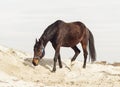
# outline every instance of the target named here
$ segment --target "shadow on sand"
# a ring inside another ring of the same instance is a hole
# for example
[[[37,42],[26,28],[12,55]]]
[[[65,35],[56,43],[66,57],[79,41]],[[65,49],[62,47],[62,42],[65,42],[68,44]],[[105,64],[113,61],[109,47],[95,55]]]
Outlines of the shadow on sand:
[[[53,64],[53,62],[54,64],[53,59],[43,58],[45,59],[41,59],[39,63],[39,65],[49,70],[50,72],[52,70]],[[35,67],[32,63],[33,58],[28,58],[24,59],[23,65],[24,64],[26,66],[28,66],[32,68],[36,68]],[[65,66],[67,65],[63,62],[62,61],[63,67],[65,64]],[[58,63],[57,61],[57,66],[59,66]]]
[[[39,65],[51,71],[51,69],[53,65],[53,59],[49,59],[43,58],[45,59],[41,59],[39,63]],[[23,65],[24,64],[26,66],[28,66],[32,68],[36,68],[35,67],[32,63],[33,58],[28,58],[24,59]]]

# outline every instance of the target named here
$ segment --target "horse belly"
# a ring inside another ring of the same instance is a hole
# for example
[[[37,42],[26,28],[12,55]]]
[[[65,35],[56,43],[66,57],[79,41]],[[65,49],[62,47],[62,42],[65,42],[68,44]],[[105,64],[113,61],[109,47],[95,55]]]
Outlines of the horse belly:
[[[84,29],[82,29],[77,25],[73,25],[69,26],[63,29],[64,31],[65,32],[62,31],[61,35],[62,33],[61,37],[62,35],[62,46],[67,47],[72,47],[79,43],[82,36],[83,30]],[[61,30],[62,30],[62,29],[61,28]]]
[[[80,38],[78,37],[66,37],[68,38],[64,38],[64,40],[62,46],[67,47],[72,47],[76,45],[80,42]]]

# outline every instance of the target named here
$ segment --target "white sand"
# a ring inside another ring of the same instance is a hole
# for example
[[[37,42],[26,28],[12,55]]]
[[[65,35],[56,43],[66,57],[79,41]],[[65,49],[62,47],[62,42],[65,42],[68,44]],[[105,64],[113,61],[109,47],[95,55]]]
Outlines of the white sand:
[[[84,62],[76,61],[73,66],[70,66],[70,60],[66,59],[66,60],[62,58],[63,64],[63,68],[61,69],[60,70],[57,64],[57,70],[55,73],[51,73],[51,71],[53,64],[53,59],[51,58],[52,59],[43,58],[43,61],[42,59],[37,67],[33,66],[31,62],[32,60],[31,58],[32,56],[23,52],[5,47],[1,46],[0,47],[0,87],[120,87],[120,66],[116,66],[105,64],[93,64],[87,63],[87,65],[86,69],[83,69],[82,67],[82,63]]]

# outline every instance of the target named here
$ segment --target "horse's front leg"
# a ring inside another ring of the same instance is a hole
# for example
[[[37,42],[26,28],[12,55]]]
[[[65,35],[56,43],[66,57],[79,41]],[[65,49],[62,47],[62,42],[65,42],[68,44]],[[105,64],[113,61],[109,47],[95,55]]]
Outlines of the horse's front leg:
[[[59,67],[62,68],[62,64],[60,54],[59,55],[58,59],[59,65]]]
[[[60,48],[59,46],[58,48],[56,48],[54,59],[54,63],[52,72],[55,72],[56,70],[56,63],[59,56],[59,52]]]

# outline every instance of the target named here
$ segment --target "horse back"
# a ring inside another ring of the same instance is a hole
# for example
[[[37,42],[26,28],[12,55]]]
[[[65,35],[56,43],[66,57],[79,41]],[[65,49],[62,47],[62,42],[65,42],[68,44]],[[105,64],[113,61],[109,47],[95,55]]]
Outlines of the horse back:
[[[74,46],[79,43],[81,38],[83,35],[83,33],[85,29],[86,28],[84,24],[80,22],[66,23],[62,21],[57,21],[59,22],[56,27],[58,27],[55,29],[57,29],[56,33],[54,37],[55,38],[53,38],[56,43],[61,43],[61,45],[66,47],[70,47]]]

